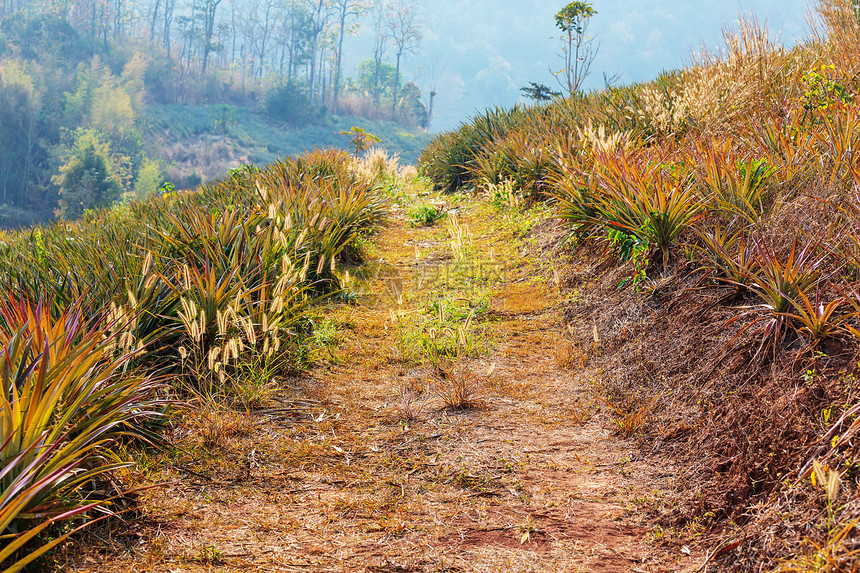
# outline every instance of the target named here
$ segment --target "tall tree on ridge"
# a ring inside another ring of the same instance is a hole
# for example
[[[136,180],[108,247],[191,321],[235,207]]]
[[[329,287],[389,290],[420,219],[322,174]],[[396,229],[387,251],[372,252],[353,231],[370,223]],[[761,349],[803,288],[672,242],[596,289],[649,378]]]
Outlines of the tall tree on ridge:
[[[599,48],[599,43],[595,44],[594,38],[587,35],[587,29],[590,19],[597,13],[589,2],[574,1],[568,4],[557,13],[555,17],[556,26],[562,31],[562,51],[561,56],[564,60],[565,68],[555,74],[560,85],[567,90],[569,97],[578,94],[596,56]],[[560,74],[566,82],[558,78]]]

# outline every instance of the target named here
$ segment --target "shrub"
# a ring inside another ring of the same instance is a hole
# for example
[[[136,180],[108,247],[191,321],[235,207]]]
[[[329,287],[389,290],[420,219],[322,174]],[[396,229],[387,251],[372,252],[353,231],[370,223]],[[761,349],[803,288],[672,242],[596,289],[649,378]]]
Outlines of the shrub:
[[[655,163],[619,155],[602,154],[597,157],[598,163],[596,174],[600,184],[600,191],[595,198],[595,207],[600,225],[609,230],[621,231],[653,246],[661,255],[664,270],[668,268],[670,248],[681,233],[703,215],[703,203],[697,196],[690,177],[681,170],[668,169],[663,163]]]
[[[542,196],[551,167],[551,155],[542,143],[526,132],[519,130],[515,130],[489,144],[481,155],[476,157],[471,168],[472,180],[478,185],[486,189],[500,185],[506,181],[511,181],[518,190],[527,197],[534,198]]]
[[[310,124],[313,119],[313,112],[306,89],[298,84],[292,82],[275,86],[266,94],[265,105],[266,113],[272,119],[284,122],[293,127],[303,127]]]
[[[430,205],[417,205],[409,211],[408,216],[413,227],[419,226],[426,227],[432,226],[438,221],[445,217],[446,213],[443,209]]]
[[[451,193],[470,184],[474,185],[473,170],[477,160],[494,140],[504,137],[509,131],[515,128],[524,115],[523,108],[516,106],[508,110],[497,108],[487,111],[460,126],[457,130],[440,134],[424,149],[419,158],[419,166],[438,188],[447,193]]]

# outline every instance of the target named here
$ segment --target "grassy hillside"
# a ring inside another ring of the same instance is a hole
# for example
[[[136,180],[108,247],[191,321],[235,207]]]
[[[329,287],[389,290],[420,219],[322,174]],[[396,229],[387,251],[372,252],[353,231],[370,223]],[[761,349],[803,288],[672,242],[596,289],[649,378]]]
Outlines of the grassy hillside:
[[[228,106],[229,120],[224,124],[216,123],[217,112],[224,106],[200,106],[149,104],[146,109],[144,134],[154,157],[165,163],[165,171],[169,179],[182,188],[192,187],[201,180],[211,180],[222,176],[230,169],[243,164],[266,165],[282,158],[318,148],[348,148],[349,137],[337,134],[357,125],[383,140],[377,147],[392,154],[397,154],[403,164],[414,164],[421,150],[431,139],[430,135],[420,130],[401,126],[392,122],[368,120],[361,118],[330,116],[323,124],[297,129],[273,122],[250,108]]]
[[[120,15],[102,17],[103,22],[115,21],[114,38],[96,36],[88,24],[96,21],[95,13],[85,18],[73,10],[57,12],[44,3],[18,2],[0,6],[0,228],[16,228],[59,218],[74,220],[87,210],[106,207],[120,200],[144,199],[169,182],[184,190],[225,175],[229,169],[251,162],[261,165],[317,147],[343,147],[349,139],[335,134],[357,124],[382,137],[386,148],[398,153],[406,161],[414,161],[426,138],[419,130],[399,129],[393,124],[332,117],[323,106],[312,110],[301,81],[285,87],[274,76],[247,84],[231,73],[216,80],[216,70],[173,73],[166,54],[153,46],[154,38],[139,36],[143,29],[119,31],[123,25],[135,26]],[[366,106],[362,109],[373,117],[393,117],[408,125],[421,125],[416,119],[426,117],[419,104],[420,93],[411,87],[399,113],[378,114]],[[266,119],[276,117],[292,126],[309,125],[314,117],[319,125],[298,131]],[[132,1],[114,6],[99,5],[98,10],[134,10]],[[172,17],[162,11],[168,32]],[[349,93],[349,102],[367,102]]]

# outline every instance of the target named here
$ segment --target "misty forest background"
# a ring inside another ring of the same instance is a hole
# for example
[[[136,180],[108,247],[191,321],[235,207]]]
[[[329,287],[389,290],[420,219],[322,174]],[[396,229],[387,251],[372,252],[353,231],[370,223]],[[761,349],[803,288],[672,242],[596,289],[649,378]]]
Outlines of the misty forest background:
[[[363,127],[385,138],[391,150],[412,158],[428,138],[424,132],[430,113],[415,82],[408,81],[398,67],[405,54],[415,51],[421,37],[416,4],[406,0],[374,5],[358,0],[188,0],[0,0],[0,225],[11,226],[54,217],[77,218],[88,209],[108,205],[120,199],[141,199],[161,189],[190,188],[242,163],[266,163],[313,146],[346,145],[349,140],[337,132],[349,130],[355,117],[366,119]],[[374,48],[347,76],[342,65],[345,40],[362,22],[375,38]]]
[[[559,6],[550,0],[463,1],[371,0],[0,0],[0,227],[14,227],[58,217],[76,218],[89,209],[124,199],[141,199],[163,188],[190,188],[244,163],[269,163],[279,157],[319,146],[348,146],[348,138],[337,134],[357,125],[381,137],[385,147],[409,163],[429,140],[428,132],[450,129],[477,110],[494,105],[508,106],[523,98],[520,88],[532,80],[557,88],[552,71],[560,66],[552,16]],[[738,7],[715,2],[646,8],[626,0],[604,9],[599,3],[592,27],[601,46],[585,88],[601,88],[608,79],[623,84],[654,76],[663,69],[680,66],[697,45],[717,43],[716,31],[736,15]],[[799,0],[782,3],[760,0],[750,7],[790,44],[803,28],[804,12]],[[699,29],[714,32],[714,38],[700,36]]]

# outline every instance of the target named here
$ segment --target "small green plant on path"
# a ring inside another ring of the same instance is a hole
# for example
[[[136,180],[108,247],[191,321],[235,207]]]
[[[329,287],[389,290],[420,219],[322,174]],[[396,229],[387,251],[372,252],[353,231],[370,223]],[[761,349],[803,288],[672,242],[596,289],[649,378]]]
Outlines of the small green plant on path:
[[[408,216],[412,227],[431,227],[446,216],[446,212],[442,209],[436,206],[430,205],[418,205],[409,210]]]

